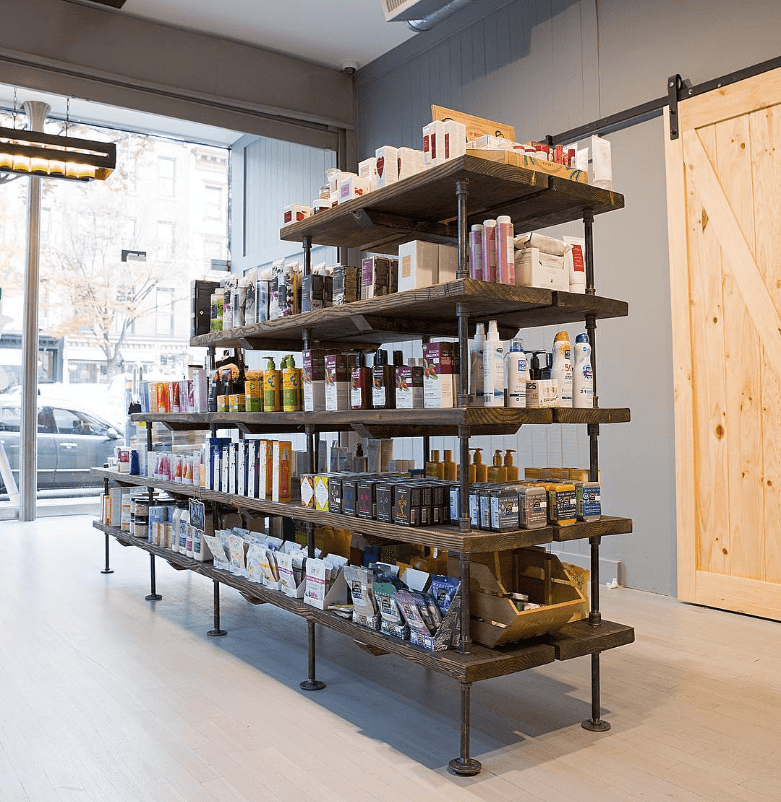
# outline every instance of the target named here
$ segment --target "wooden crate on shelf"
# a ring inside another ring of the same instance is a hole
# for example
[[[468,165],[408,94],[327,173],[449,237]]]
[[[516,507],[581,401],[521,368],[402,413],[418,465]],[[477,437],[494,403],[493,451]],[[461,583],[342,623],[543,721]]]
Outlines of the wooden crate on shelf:
[[[472,637],[475,642],[488,647],[493,647],[541,635],[557,630],[569,622],[583,618],[587,611],[586,599],[567,574],[558,558],[542,549],[530,548],[504,552],[472,555],[470,604]],[[529,601],[543,605],[539,608],[519,611],[508,593],[520,593],[528,595]]]
[[[539,159],[519,150],[502,150],[468,149],[467,155],[479,157],[486,160],[528,169],[533,171],[540,172],[584,184],[588,183],[588,172],[543,159]]]

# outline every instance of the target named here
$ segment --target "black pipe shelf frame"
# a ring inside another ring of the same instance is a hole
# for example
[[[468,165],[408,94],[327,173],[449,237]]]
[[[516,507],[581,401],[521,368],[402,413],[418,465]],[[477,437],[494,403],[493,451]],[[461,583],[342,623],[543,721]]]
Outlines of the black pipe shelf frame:
[[[473,681],[515,672],[556,660],[591,655],[591,716],[581,726],[601,733],[611,726],[601,718],[600,652],[634,641],[633,627],[602,620],[599,605],[599,548],[602,536],[632,532],[632,520],[608,515],[595,522],[505,533],[472,530],[469,522],[467,457],[470,437],[482,434],[514,434],[523,424],[585,424],[589,435],[589,477],[597,482],[599,473],[598,443],[600,424],[629,422],[629,409],[599,407],[596,365],[596,320],[628,315],[626,302],[596,296],[594,281],[593,215],[624,207],[622,195],[544,173],[467,155],[281,229],[280,239],[303,242],[305,276],[310,273],[312,243],[393,253],[400,242],[415,238],[457,244],[459,254],[456,281],[192,338],[191,345],[207,348],[213,369],[219,347],[297,350],[318,347],[346,350],[358,347],[370,350],[386,343],[433,336],[457,336],[462,366],[457,408],[442,410],[375,410],[304,413],[259,413],[135,414],[132,419],[147,423],[147,450],[152,453],[152,423],[162,423],[170,429],[239,430],[239,435],[304,431],[310,458],[316,453],[315,438],[319,432],[354,430],[364,437],[422,437],[425,448],[433,434],[457,436],[461,473],[460,516],[451,526],[410,528],[315,510],[293,502],[283,504],[103,469],[92,469],[108,483],[131,485],[162,489],[179,498],[195,498],[209,503],[215,517],[220,506],[298,520],[307,528],[307,554],[314,556],[314,529],[318,523],[350,528],[374,540],[412,543],[446,549],[459,560],[461,588],[471,588],[471,555],[588,538],[591,549],[591,587],[589,616],[543,638],[493,650],[472,644],[469,593],[462,593],[460,641],[453,650],[432,653],[371,631],[246,580],[96,522],[94,526],[124,545],[133,545],[150,552],[154,595],[154,559],[161,556],[179,570],[189,569],[213,579],[215,590],[215,630],[219,630],[219,585],[228,584],[254,603],[273,603],[306,619],[308,631],[308,679],[299,685],[308,692],[324,688],[315,673],[315,629],[318,624],[348,635],[375,654],[393,652],[457,679],[461,688],[460,754],[447,765],[450,772],[464,777],[478,774],[483,766],[470,755],[471,687]],[[497,319],[501,338],[512,337],[519,328],[583,322],[590,339],[594,387],[594,409],[487,409],[470,406],[468,337],[477,323]],[[510,214],[518,233],[558,223],[582,219],[585,233],[586,291],[585,295],[481,282],[468,278],[468,226],[496,214]]]

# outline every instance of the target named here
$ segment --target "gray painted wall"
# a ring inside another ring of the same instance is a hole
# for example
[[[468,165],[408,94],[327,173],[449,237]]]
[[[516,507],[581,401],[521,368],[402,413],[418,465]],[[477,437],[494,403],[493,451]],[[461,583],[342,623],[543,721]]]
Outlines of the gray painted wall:
[[[773,0],[752,0],[737,5],[723,0],[688,0],[683,4],[654,0],[549,0],[545,2],[482,0],[429,33],[418,36],[359,71],[357,85],[359,150],[363,159],[383,143],[421,147],[421,128],[430,118],[430,104],[436,103],[516,125],[518,138],[538,138],[562,131],[665,94],[666,77],[676,72],[696,83],[777,56],[781,5]],[[626,195],[626,209],[597,219],[595,260],[598,293],[629,301],[630,318],[601,322],[598,329],[599,398],[603,406],[631,406],[632,424],[602,427],[600,450],[605,509],[635,519],[634,535],[604,539],[604,557],[624,563],[623,580],[630,586],[673,595],[676,590],[676,552],[671,324],[664,167],[664,129],[660,118],[609,136],[613,146],[614,187]],[[588,451],[585,427],[526,428],[515,438],[484,438],[486,449],[517,447],[520,464],[587,464]],[[527,345],[550,347],[555,328],[527,332]],[[405,441],[398,448],[412,455],[416,446]],[[584,554],[587,544],[566,546]],[[439,438],[432,448],[452,447]],[[576,234],[579,226],[571,225],[561,230]]]

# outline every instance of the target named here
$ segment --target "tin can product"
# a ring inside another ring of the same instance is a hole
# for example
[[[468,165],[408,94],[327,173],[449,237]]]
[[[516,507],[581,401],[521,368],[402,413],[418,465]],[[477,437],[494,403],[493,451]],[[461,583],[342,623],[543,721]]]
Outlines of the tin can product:
[[[548,511],[550,522],[555,525],[562,526],[566,526],[574,524],[576,520],[576,493],[574,484],[564,483],[552,484],[548,486]]]
[[[599,482],[582,481],[575,483],[576,495],[576,515],[578,520],[585,521],[598,521],[601,517],[601,490]]]
[[[547,494],[545,488],[538,486],[522,486],[518,488],[519,510],[519,519],[520,527],[524,529],[532,529],[543,528],[548,524],[547,511]]]
[[[519,529],[519,499],[517,488],[513,486],[509,486],[490,491],[490,530],[504,532]]]

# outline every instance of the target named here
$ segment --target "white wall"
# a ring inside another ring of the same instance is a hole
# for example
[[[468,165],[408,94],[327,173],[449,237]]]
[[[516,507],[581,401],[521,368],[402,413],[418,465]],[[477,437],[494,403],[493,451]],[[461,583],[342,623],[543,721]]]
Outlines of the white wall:
[[[748,0],[738,5],[724,0],[688,0],[683,4],[654,0],[549,0],[545,2],[482,0],[431,31],[417,36],[359,71],[357,85],[359,148],[362,159],[383,143],[421,147],[421,126],[429,120],[432,102],[516,125],[518,138],[543,138],[666,94],[666,77],[677,72],[695,84],[777,56],[781,4],[772,0]],[[601,427],[600,452],[605,510],[635,519],[633,535],[604,539],[603,556],[623,562],[627,585],[674,595],[676,554],[672,372],[664,167],[664,129],[660,118],[612,135],[615,188],[626,195],[626,209],[597,218],[595,226],[597,293],[629,301],[630,318],[599,322],[597,342],[600,405],[632,407],[632,424]],[[585,427],[543,430],[525,426],[516,438],[493,438],[487,448],[517,447],[521,464],[568,464],[574,455],[585,466],[588,454]],[[551,345],[554,328],[528,333],[530,345]],[[567,549],[585,551],[587,544],[567,544]]]

